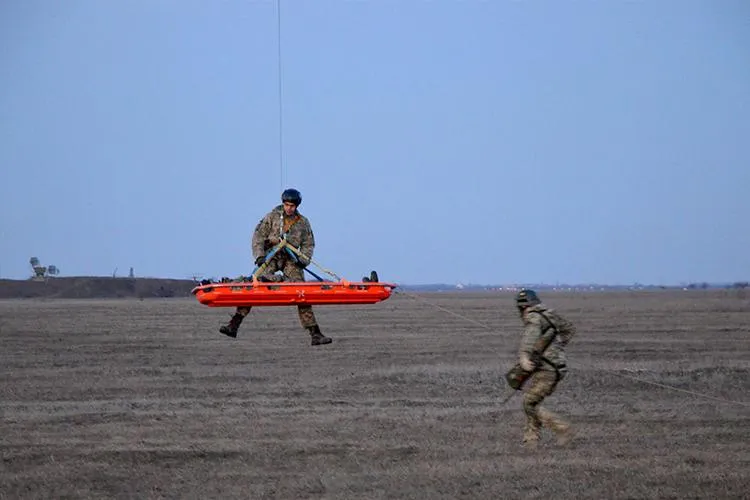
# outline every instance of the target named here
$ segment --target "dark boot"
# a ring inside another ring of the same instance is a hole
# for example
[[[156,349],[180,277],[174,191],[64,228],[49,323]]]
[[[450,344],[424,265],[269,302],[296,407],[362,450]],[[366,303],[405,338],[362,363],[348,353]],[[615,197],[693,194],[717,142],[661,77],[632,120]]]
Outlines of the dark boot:
[[[315,346],[317,345],[330,344],[332,341],[332,339],[323,335],[318,325],[315,325],[311,327],[307,327],[307,329],[310,333],[311,337],[311,345]]]
[[[375,270],[371,271],[371,272],[369,277],[363,277],[362,280],[364,282],[373,282],[377,283],[379,279],[377,274]]]
[[[238,329],[244,318],[243,314],[235,313],[232,317],[227,325],[222,325],[219,330],[223,334],[236,339],[237,335]]]

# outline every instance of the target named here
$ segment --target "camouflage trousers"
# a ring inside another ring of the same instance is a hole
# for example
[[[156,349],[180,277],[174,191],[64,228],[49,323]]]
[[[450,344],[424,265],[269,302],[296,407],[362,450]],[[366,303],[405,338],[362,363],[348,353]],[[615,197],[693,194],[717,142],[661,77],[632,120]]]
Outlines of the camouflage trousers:
[[[281,254],[276,256],[269,261],[264,273],[262,276],[272,281],[279,281],[274,275],[277,271],[281,271],[283,275],[283,279],[287,281],[305,281],[303,270],[297,266],[291,258],[285,254]],[[301,326],[306,329],[318,324],[311,305],[297,305],[298,313]],[[246,317],[250,313],[251,307],[238,307],[236,312]]]
[[[545,370],[539,370],[533,374],[528,382],[523,401],[523,406],[526,418],[523,441],[532,446],[539,441],[542,427],[547,427],[560,436],[566,435],[570,427],[568,423],[555,414],[541,406],[542,401],[554,392],[558,383],[564,376],[553,371]]]

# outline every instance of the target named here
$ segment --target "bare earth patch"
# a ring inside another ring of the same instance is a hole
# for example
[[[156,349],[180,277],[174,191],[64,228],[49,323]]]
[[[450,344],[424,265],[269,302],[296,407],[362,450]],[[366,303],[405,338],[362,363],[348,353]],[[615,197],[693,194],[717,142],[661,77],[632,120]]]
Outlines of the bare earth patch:
[[[191,298],[153,299],[48,299],[0,300],[0,498],[496,498],[747,498],[750,482],[750,299],[729,291],[545,293],[542,298],[577,322],[580,332],[568,349],[570,373],[546,406],[571,418],[578,436],[569,447],[557,447],[549,435],[535,453],[520,448],[523,420],[520,393],[504,406],[498,405],[507,390],[501,377],[514,361],[520,326],[509,293],[398,294],[378,305],[316,307],[322,330],[335,339],[331,346],[311,347],[293,308],[255,308],[233,340],[217,333],[232,311],[207,308]],[[633,377],[727,400],[718,401],[656,387],[625,377]],[[466,316],[470,322],[435,306]]]

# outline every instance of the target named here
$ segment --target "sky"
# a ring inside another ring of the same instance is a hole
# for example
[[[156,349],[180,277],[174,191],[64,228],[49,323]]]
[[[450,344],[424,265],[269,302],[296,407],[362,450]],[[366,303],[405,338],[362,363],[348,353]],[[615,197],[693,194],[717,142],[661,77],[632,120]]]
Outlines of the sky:
[[[587,1],[371,0],[133,0],[128,2],[7,0],[0,3],[0,278],[24,279],[31,275],[30,256],[59,267],[61,276],[128,275],[179,278],[247,275],[254,269],[249,240],[258,221],[280,202],[280,191],[290,186],[302,191],[301,213],[310,219],[316,240],[314,261],[345,279],[356,280],[375,269],[382,280],[406,284],[448,283],[479,284],[543,283],[670,284],[750,280],[750,4],[742,0]]]

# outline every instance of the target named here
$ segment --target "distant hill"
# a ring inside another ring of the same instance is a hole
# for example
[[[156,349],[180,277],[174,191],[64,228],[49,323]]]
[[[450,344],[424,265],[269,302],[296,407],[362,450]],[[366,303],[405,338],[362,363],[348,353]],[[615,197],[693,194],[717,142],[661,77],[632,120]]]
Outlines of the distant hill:
[[[191,280],[166,279],[158,278],[123,278],[101,277],[49,277],[45,281],[0,279],[0,299],[19,298],[141,298],[168,297],[189,297],[191,290],[198,284]]]
[[[197,285],[196,281],[185,279],[89,277],[49,277],[45,281],[0,279],[0,299],[33,298],[132,298],[189,297],[192,289]],[[709,284],[705,283],[676,286],[661,286],[636,284],[619,286],[591,284],[565,285],[528,284],[522,285],[478,285],[426,284],[420,285],[398,284],[399,290],[418,292],[437,292],[448,291],[452,292],[501,291],[513,291],[523,287],[542,290],[580,291],[635,290],[683,289],[748,288],[748,281],[729,284]]]

